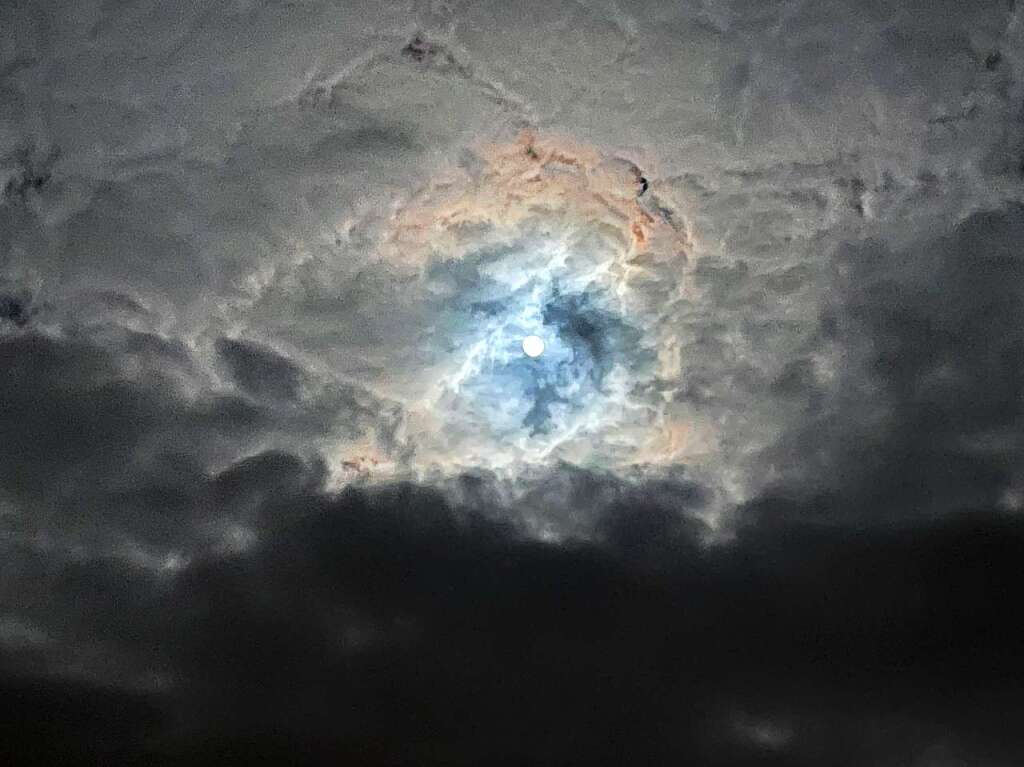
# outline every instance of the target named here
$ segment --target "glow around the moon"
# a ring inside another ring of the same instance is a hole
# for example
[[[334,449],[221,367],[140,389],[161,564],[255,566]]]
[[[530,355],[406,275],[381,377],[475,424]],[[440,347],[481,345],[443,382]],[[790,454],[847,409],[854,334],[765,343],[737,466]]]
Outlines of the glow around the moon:
[[[404,432],[416,467],[422,454],[442,470],[463,466],[499,467],[522,462],[533,464],[564,461],[607,468],[671,462],[687,447],[678,436],[700,434],[691,414],[667,397],[658,381],[676,376],[674,328],[659,320],[666,308],[687,302],[690,237],[677,204],[653,190],[644,193],[639,166],[633,161],[568,141],[542,140],[526,131],[514,142],[477,148],[481,167],[451,169],[402,204],[379,251],[392,268],[425,286],[434,339],[445,339],[433,369],[409,369],[409,386],[390,393],[406,405]],[[390,382],[401,383],[397,368]]]
[[[525,354],[533,359],[541,356],[545,349],[544,341],[539,336],[533,335],[529,335],[524,338],[522,342],[522,347]]]

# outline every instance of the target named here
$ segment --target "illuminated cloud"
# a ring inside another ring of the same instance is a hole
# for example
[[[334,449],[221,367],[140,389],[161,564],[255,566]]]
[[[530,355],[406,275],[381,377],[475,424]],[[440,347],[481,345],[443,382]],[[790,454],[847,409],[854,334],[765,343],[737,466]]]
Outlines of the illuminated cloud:
[[[657,380],[674,375],[661,350],[677,342],[665,320],[686,301],[690,245],[683,215],[651,190],[640,168],[630,161],[562,140],[542,140],[527,130],[512,143],[479,147],[460,166],[443,170],[428,185],[399,206],[382,235],[381,255],[429,309],[431,336],[423,341],[439,359],[436,367],[411,371],[406,386],[399,386],[394,371],[403,371],[401,358],[387,364],[389,393],[403,401],[407,411],[406,437],[415,451],[414,464],[452,468],[497,467],[564,460],[605,468],[680,459],[666,448],[666,435],[672,428]],[[546,337],[547,350],[539,360],[522,359],[521,338],[533,333]]]

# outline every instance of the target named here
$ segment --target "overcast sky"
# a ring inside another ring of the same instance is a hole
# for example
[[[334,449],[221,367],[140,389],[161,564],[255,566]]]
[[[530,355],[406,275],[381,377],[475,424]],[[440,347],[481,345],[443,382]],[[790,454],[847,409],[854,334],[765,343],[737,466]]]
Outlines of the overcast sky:
[[[1024,11],[1012,0],[366,0],[194,3],[0,0],[0,756],[14,765],[692,765],[696,767],[1010,767],[1024,760],[1024,635],[1017,625],[1024,591]],[[540,357],[523,354],[527,335],[545,341]]]

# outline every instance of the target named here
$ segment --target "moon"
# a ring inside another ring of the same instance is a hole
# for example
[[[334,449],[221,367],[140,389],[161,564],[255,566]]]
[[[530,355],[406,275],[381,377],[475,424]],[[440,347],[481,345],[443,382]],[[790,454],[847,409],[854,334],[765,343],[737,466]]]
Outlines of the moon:
[[[529,335],[523,339],[522,346],[524,353],[531,358],[537,358],[544,352],[545,346],[544,341],[539,337],[535,335]]]

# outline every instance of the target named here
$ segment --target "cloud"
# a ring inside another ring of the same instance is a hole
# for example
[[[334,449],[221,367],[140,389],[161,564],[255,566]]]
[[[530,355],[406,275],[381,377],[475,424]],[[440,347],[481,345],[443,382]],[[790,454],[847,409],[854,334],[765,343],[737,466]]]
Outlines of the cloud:
[[[594,2],[268,3],[247,0],[210,9],[8,2],[0,12],[0,478],[0,699],[14,702],[0,727],[0,753],[12,764],[642,764],[1010,767],[1023,751],[1016,612],[1021,602],[1024,333],[1021,10],[1008,2]],[[539,362],[521,356],[525,334],[543,334],[548,348]]]
[[[163,758],[199,764],[227,747],[300,749],[306,764],[361,755],[370,762],[467,763],[485,758],[616,763],[627,754],[660,763],[687,758],[705,764],[817,764],[869,764],[888,759],[920,760],[937,748],[978,763],[1007,764],[1020,743],[1010,734],[1017,690],[1009,668],[1017,642],[1012,609],[1023,595],[1017,571],[1024,535],[1018,520],[983,513],[890,530],[775,522],[766,517],[744,527],[731,545],[701,546],[697,529],[670,519],[641,487],[618,508],[608,508],[608,533],[597,542],[542,543],[488,517],[489,509],[451,507],[437,490],[402,484],[330,496],[306,495],[298,518],[278,517],[274,531],[256,550],[198,561],[178,574],[168,589],[154,582],[134,596],[110,585],[124,566],[68,572],[54,588],[87,600],[92,631],[104,629],[172,673],[174,687],[150,701],[161,714],[148,730],[130,727],[129,745],[137,732],[153,733],[146,746]],[[101,721],[89,726],[94,737],[126,738]]]
[[[153,730],[159,723],[159,711],[145,696],[64,681],[56,683],[38,679],[5,678],[0,684],[0,690],[11,706],[0,727],[3,742],[0,753],[10,760],[29,758],[38,765],[81,764],[99,760],[111,764],[126,763],[141,747],[146,733]]]
[[[301,383],[301,377],[299,369],[285,358],[267,349],[255,344],[241,340],[222,338],[217,341],[216,349],[240,387],[248,393],[257,397],[265,397],[282,400],[295,400],[298,396]]]
[[[773,461],[801,475],[788,489],[828,494],[828,506],[883,519],[977,507],[992,507],[1019,483],[1022,423],[1020,366],[1024,357],[1024,339],[1016,319],[1024,308],[1018,240],[1024,231],[1024,211],[1017,205],[971,215],[948,233],[895,253],[878,241],[851,244],[840,249],[833,263],[833,290],[823,311],[822,332],[828,344],[841,352],[835,382],[815,381],[813,362],[809,357],[795,363],[774,384],[783,396],[800,396],[817,403],[817,409],[771,451]]]

